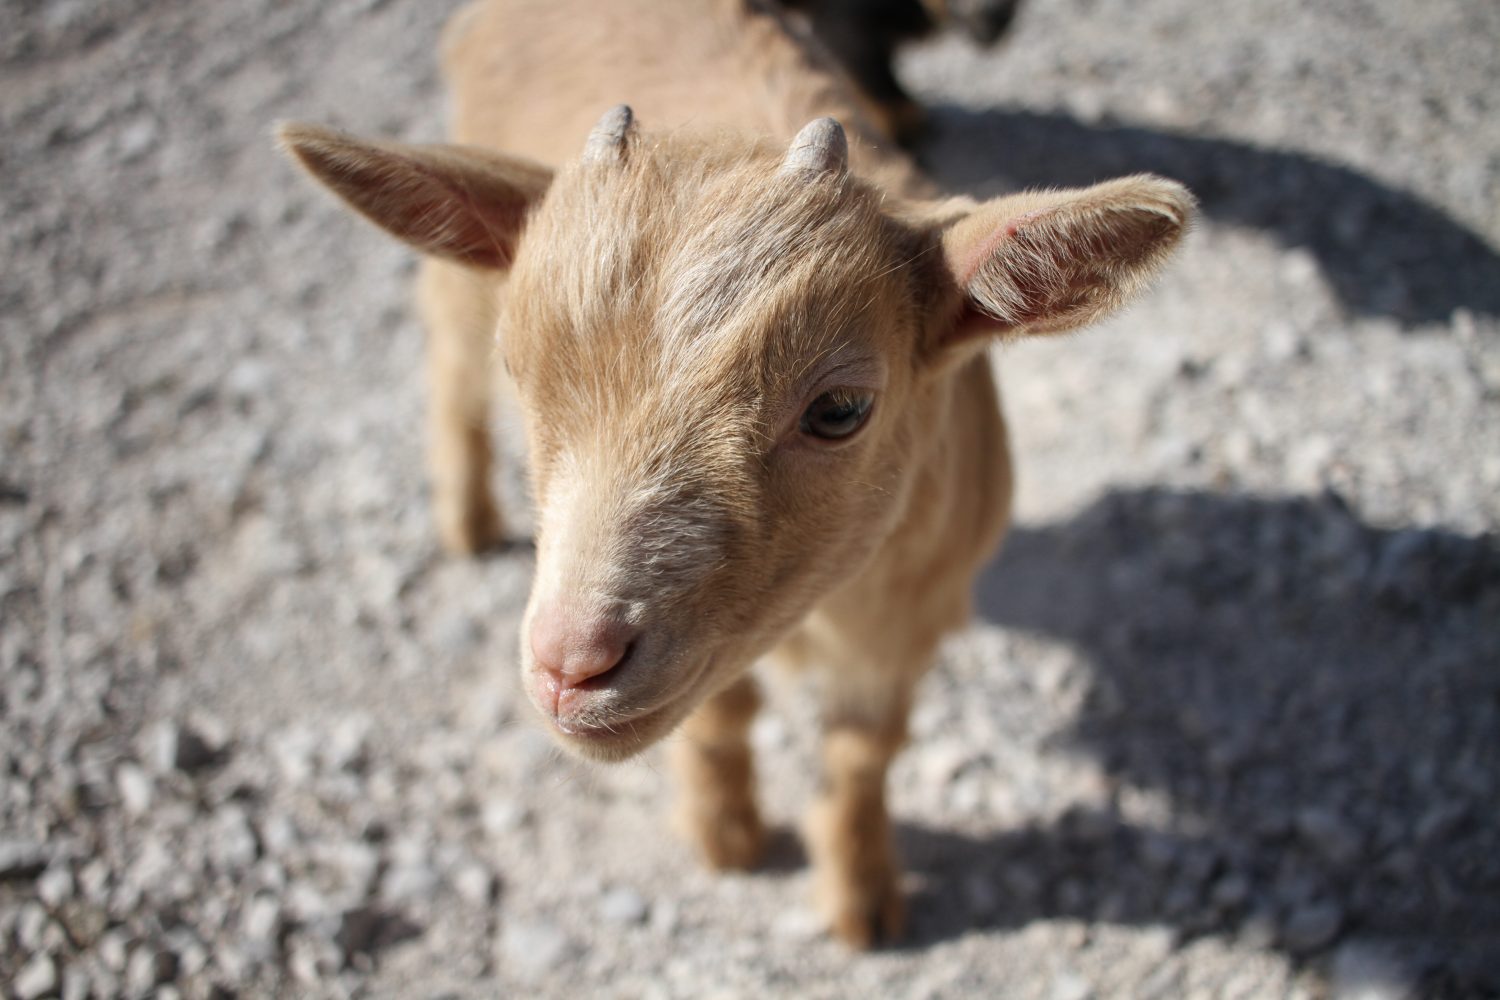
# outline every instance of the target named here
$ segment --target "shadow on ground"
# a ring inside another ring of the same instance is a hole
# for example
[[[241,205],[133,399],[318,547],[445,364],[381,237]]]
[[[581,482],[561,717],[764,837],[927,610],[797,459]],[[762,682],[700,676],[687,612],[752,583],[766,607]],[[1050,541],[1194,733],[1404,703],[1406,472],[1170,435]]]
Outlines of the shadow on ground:
[[[1162,829],[1130,825],[1116,809],[1064,815],[1055,825],[975,838],[918,827],[903,828],[903,855],[928,881],[914,908],[918,944],[1045,916],[1166,925],[1185,937],[1208,933],[1258,933],[1292,954],[1318,950],[1336,935],[1388,942],[1422,970],[1431,995],[1487,995],[1499,989],[1500,858],[1486,850],[1500,787],[1500,539],[1423,530],[1381,531],[1361,522],[1336,496],[1297,501],[1144,489],[1110,494],[1068,522],[1016,530],[978,585],[979,611],[990,622],[1067,641],[1083,650],[1093,670],[1084,707],[1066,747],[1093,756],[1118,785],[1165,792],[1173,815]]]
[[[975,111],[944,105],[931,110],[932,132],[918,153],[925,168],[944,188],[988,196],[1018,188],[1085,184],[1132,172],[1151,171],[1183,181],[1198,196],[1207,217],[1268,231],[1285,246],[1306,248],[1314,257],[1346,309],[1358,315],[1387,315],[1406,325],[1448,321],[1456,308],[1491,317],[1500,315],[1500,253],[1477,234],[1414,195],[1382,184],[1356,171],[1301,154],[1123,125],[1088,125],[1060,114],[1010,110]]]

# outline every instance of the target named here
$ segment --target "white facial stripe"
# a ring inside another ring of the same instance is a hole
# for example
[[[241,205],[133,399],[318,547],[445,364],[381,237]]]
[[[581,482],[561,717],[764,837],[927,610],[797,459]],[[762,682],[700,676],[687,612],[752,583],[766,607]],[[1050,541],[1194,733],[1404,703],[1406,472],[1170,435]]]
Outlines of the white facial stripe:
[[[537,581],[544,593],[564,597],[576,605],[598,609],[661,601],[694,588],[721,563],[733,526],[729,508],[698,492],[698,477],[678,462],[651,463],[655,471],[642,475],[642,465],[629,469],[619,453],[581,461],[569,455],[559,463],[541,513],[543,542],[538,561]]]

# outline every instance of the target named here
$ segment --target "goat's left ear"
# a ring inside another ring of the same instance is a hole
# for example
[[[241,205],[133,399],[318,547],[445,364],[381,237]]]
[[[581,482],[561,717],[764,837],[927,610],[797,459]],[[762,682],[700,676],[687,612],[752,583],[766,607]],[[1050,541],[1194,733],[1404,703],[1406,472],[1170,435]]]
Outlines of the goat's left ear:
[[[946,266],[964,301],[954,321],[936,333],[938,352],[987,335],[1051,334],[1086,325],[1121,307],[1157,273],[1188,228],[1195,204],[1192,195],[1178,183],[1143,174],[1082,189],[1017,195],[986,202],[949,227],[941,239]]]

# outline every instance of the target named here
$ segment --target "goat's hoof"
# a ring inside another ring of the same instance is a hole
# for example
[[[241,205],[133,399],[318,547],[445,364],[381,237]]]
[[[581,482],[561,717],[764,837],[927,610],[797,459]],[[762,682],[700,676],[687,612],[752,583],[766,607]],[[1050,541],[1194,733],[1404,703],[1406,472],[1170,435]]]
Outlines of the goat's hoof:
[[[831,930],[835,937],[856,950],[868,950],[879,945],[893,944],[902,938],[905,927],[905,901],[896,880],[892,878],[875,881],[867,885],[845,887],[831,905]]]
[[[765,830],[754,805],[726,808],[697,815],[688,820],[689,834],[696,843],[706,863],[715,870],[749,870],[754,868],[763,856],[766,840]]]

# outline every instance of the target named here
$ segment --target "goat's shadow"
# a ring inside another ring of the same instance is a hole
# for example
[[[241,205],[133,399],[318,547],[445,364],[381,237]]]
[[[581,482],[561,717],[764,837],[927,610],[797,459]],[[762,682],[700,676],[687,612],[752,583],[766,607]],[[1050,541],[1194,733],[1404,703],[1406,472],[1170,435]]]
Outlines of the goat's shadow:
[[[990,623],[1069,641],[1084,652],[1092,670],[1085,706],[1063,741],[1099,761],[1114,784],[1164,794],[1174,815],[1163,827],[1130,824],[1116,802],[1097,813],[1067,813],[1055,824],[974,837],[907,825],[898,834],[905,859],[927,884],[913,907],[915,945],[1047,916],[1168,926],[1181,935],[1253,933],[1295,955],[1318,950],[1340,933],[1385,942],[1421,969],[1428,995],[1488,995],[1500,986],[1500,851],[1496,851],[1496,802],[1500,800],[1500,538],[1424,530],[1382,531],[1364,524],[1334,495],[1310,501],[1147,490],[1111,493],[1069,522],[1017,529],[978,583],[978,610]]]
[[[1087,125],[1061,114],[1007,109],[975,111],[944,104],[931,109],[931,127],[917,153],[926,170],[945,188],[989,196],[1018,188],[1086,184],[1124,174],[1151,171],[1180,180],[1195,192],[1207,217],[1270,232],[1285,246],[1306,248],[1314,257],[1345,308],[1357,315],[1388,315],[1404,325],[1449,321],[1456,308],[1479,315],[1500,316],[1500,253],[1478,234],[1415,195],[1380,183],[1354,170],[1302,154],[1124,125]]]

